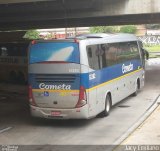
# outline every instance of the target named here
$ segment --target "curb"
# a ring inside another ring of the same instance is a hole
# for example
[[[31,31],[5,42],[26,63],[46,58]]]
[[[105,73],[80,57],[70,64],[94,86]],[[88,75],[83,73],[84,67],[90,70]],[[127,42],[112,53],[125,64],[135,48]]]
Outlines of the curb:
[[[117,146],[112,150],[117,150],[115,149],[119,147],[119,145],[121,145],[123,141],[127,139],[139,126],[147,119],[160,104],[160,96],[159,94],[153,103],[146,111],[137,121],[134,125],[127,130],[121,137],[116,140],[113,144],[113,145]]]

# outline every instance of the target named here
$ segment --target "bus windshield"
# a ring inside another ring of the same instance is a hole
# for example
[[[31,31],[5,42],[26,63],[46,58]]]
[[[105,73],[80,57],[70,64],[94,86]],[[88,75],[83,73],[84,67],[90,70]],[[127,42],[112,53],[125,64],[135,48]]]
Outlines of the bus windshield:
[[[30,57],[29,63],[31,64],[35,63],[48,62],[59,62],[59,61],[75,63],[80,63],[80,61],[79,48],[77,43],[69,42],[41,42],[33,44],[32,44],[30,48],[30,54],[29,59]]]

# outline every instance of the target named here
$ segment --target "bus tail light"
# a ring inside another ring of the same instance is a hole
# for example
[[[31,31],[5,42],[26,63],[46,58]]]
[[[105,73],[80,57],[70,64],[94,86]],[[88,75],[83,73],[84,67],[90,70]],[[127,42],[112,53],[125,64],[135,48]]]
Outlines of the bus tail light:
[[[29,87],[29,103],[34,106],[37,106],[33,97],[32,88],[30,84]]]
[[[87,105],[87,100],[86,91],[84,87],[82,86],[80,86],[79,97],[78,103],[76,104],[76,108],[78,108],[84,106],[86,103]]]
[[[75,43],[79,43],[79,40],[75,38],[74,41]]]
[[[32,45],[36,44],[36,41],[34,40],[32,41],[31,42]]]

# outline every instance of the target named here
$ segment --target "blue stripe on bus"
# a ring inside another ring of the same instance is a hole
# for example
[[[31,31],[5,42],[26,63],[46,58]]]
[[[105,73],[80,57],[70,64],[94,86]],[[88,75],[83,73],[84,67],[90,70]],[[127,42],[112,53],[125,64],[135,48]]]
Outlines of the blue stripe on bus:
[[[119,64],[105,68],[104,68],[100,70],[94,71],[89,73],[81,74],[81,85],[82,85],[87,89],[91,88],[95,86],[99,85],[103,83],[114,79],[127,74],[139,69],[140,68],[142,68],[141,63],[141,61],[139,60],[131,60],[133,61],[129,61],[125,62],[126,63]],[[130,71],[125,73],[122,72],[122,65],[124,64],[126,66],[132,64],[133,64],[133,70]],[[95,78],[91,79],[89,81],[89,76],[94,74]]]
[[[76,76],[75,81],[67,84],[71,85],[71,90],[79,90],[79,88],[80,84],[86,88],[86,89],[90,89],[91,88],[99,85],[106,82],[117,78],[120,77],[137,70],[141,68],[142,68],[140,60],[131,60],[133,61],[128,61],[124,63],[120,64],[118,64],[99,70],[88,73],[75,74]],[[39,89],[39,84],[40,83],[36,82],[35,77],[37,75],[33,74],[29,74],[29,82],[32,86],[33,89]],[[122,72],[122,68],[123,64],[126,66],[133,64],[133,70],[129,71],[125,73]],[[57,85],[64,84],[62,83],[55,83],[51,82],[46,84],[52,84]],[[80,83],[79,81],[80,79]]]

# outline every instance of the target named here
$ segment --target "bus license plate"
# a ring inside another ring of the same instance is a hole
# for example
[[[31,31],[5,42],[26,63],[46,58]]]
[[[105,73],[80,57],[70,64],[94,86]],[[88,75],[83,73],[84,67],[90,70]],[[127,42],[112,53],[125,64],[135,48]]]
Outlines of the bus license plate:
[[[53,116],[60,116],[61,114],[61,112],[59,111],[52,111],[51,114]]]

